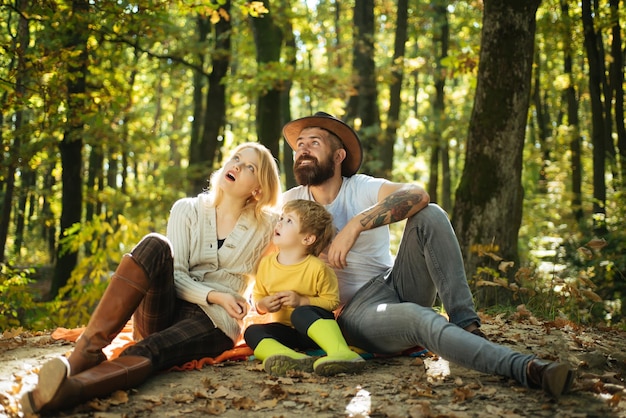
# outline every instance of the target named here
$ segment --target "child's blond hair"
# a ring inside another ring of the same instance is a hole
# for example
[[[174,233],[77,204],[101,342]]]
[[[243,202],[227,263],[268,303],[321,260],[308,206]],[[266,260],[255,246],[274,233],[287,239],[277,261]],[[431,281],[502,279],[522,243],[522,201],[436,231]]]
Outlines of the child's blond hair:
[[[284,213],[294,213],[298,216],[300,225],[300,233],[311,234],[316,236],[316,240],[312,245],[308,247],[308,253],[317,256],[330,244],[335,234],[335,229],[332,222],[332,215],[320,204],[314,201],[299,199],[287,202],[282,209]]]

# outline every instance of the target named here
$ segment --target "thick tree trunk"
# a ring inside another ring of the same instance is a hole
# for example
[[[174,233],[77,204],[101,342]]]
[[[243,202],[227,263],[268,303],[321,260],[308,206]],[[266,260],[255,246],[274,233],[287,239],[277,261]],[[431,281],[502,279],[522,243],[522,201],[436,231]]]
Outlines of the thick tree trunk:
[[[195,135],[199,136],[198,142],[192,142],[190,146],[190,168],[189,172],[190,194],[194,196],[207,187],[207,169],[211,170],[217,160],[220,143],[219,138],[223,136],[226,118],[226,87],[222,82],[228,71],[231,60],[231,20],[221,19],[214,26],[214,47],[211,52],[211,71],[208,77],[208,89],[205,100],[203,113],[196,107],[194,114],[202,114],[200,126],[195,127]],[[195,81],[195,90],[201,90],[202,86],[200,78],[196,74]],[[208,27],[200,25],[200,37],[205,37],[208,33]],[[221,6],[230,14],[230,1]],[[193,97],[200,101],[201,93],[195,92]],[[208,21],[204,21],[204,25],[209,25]],[[200,103],[195,103],[195,106],[200,106]]]
[[[394,155],[394,147],[396,140],[397,130],[400,124],[400,111],[402,103],[401,93],[404,76],[404,65],[405,47],[407,39],[408,0],[399,0],[397,4],[397,12],[396,29],[394,41],[394,51],[391,75],[392,79],[389,89],[389,107],[387,115],[387,125],[381,142],[380,153],[380,158],[382,165],[380,173],[384,178],[391,178]]]
[[[594,27],[591,0],[582,0],[582,18],[584,33],[584,42],[589,68],[589,92],[591,105],[592,119],[593,167],[593,197],[594,229],[597,234],[602,235],[606,232],[605,216],[606,212],[606,183],[605,179],[606,161],[605,121],[604,108],[602,101],[602,88],[604,75],[603,70],[603,58],[598,51],[599,39]]]
[[[522,216],[523,191],[521,181],[523,148],[530,93],[535,30],[535,16],[540,0],[485,0],[480,59],[475,100],[469,128],[465,165],[460,184],[457,190],[453,221],[465,258],[465,267],[472,284],[476,278],[488,280],[493,277],[476,274],[488,259],[484,253],[495,253],[507,260],[518,262],[518,234]],[[502,301],[500,292],[484,291],[487,287],[481,287],[476,292],[477,302],[481,307]],[[498,271],[497,266],[486,265],[493,268],[491,276]]]
[[[380,164],[379,139],[381,134],[380,125],[380,115],[378,105],[378,97],[374,56],[374,0],[356,0],[354,9],[353,50],[353,90],[358,93],[350,98],[347,105],[347,113],[344,119],[348,124],[352,125],[359,134],[364,148],[364,161],[361,171],[380,176],[381,162]]]
[[[67,26],[72,28],[71,33],[66,34],[67,38],[66,49],[73,51],[81,51],[75,60],[67,63],[68,67],[67,92],[67,120],[63,138],[59,146],[61,155],[63,192],[61,201],[62,207],[60,226],[60,239],[62,239],[70,227],[81,220],[83,201],[83,192],[82,155],[84,122],[81,115],[85,113],[86,74],[88,70],[87,61],[87,48],[88,28],[84,19],[89,14],[89,3],[84,0],[74,0],[72,4],[72,13],[71,18],[74,24]],[[56,297],[60,289],[67,284],[73,270],[77,264],[78,252],[74,250],[66,250],[60,240],[57,247],[57,261],[51,286],[50,294],[52,298]]]
[[[581,222],[583,218],[582,201],[582,173],[581,140],[578,114],[579,106],[575,85],[575,78],[572,69],[572,60],[571,39],[572,35],[571,26],[571,19],[569,15],[569,9],[568,0],[561,0],[561,4],[562,18],[565,23],[564,56],[564,73],[569,77],[569,84],[567,88],[564,92],[564,98],[563,102],[567,104],[567,116],[570,135],[570,145],[571,187],[572,191],[571,206],[573,215],[577,222]]]
[[[204,117],[204,110],[203,89],[205,81],[207,78],[203,72],[199,69],[193,69],[193,119],[191,125],[189,152],[189,166],[186,174],[188,182],[188,186],[187,194],[191,196],[195,195],[207,185],[207,167],[203,167],[201,159],[201,137],[203,129]],[[205,42],[210,31],[211,26],[208,16],[196,16],[196,25],[198,41]],[[204,54],[197,54],[199,68],[203,68],[205,63]],[[210,162],[204,161],[210,170],[211,166]]]
[[[259,95],[257,100],[256,119],[256,124],[259,141],[269,149],[275,157],[280,155],[279,143],[282,137],[281,101],[282,97],[280,84],[275,80],[274,84]],[[267,71],[267,65],[279,65],[283,38],[282,32],[274,20],[280,9],[277,2],[270,4],[269,0],[264,0],[265,6],[270,11],[261,18],[252,18],[252,25],[256,49],[256,55],[259,71]]]

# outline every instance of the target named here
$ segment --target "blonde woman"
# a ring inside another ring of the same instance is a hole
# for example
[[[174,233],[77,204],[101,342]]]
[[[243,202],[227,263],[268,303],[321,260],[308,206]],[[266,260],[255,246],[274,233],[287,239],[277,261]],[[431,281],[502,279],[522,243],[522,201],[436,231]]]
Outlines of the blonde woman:
[[[278,171],[275,161],[268,149],[258,143],[246,143],[237,147],[211,179],[210,188],[196,197],[179,199],[172,207],[165,236],[153,233],[146,236],[122,259],[94,313],[70,356],[51,360],[42,366],[37,386],[22,397],[22,408],[25,413],[45,412],[69,408],[90,399],[139,385],[153,373],[205,357],[214,357],[232,348],[241,331],[242,320],[247,313],[248,306],[242,294],[248,286],[249,275],[255,272],[261,255],[269,244],[276,217],[270,210],[277,204],[280,194]],[[108,361],[102,351],[117,335],[132,315],[137,343],[125,349],[118,358]]]

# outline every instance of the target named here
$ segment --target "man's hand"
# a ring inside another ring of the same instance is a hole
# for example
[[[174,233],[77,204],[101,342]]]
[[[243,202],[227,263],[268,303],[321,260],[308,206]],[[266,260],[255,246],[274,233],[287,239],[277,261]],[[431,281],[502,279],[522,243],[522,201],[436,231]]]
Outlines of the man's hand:
[[[332,268],[341,269],[345,268],[347,265],[347,256],[357,239],[362,229],[358,221],[354,217],[342,230],[338,232],[328,248],[327,255],[328,263]]]

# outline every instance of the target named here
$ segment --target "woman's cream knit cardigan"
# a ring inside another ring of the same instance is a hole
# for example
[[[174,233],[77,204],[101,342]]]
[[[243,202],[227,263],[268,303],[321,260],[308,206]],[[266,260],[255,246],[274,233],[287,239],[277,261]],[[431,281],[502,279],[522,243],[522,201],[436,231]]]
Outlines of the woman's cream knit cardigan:
[[[177,201],[172,207],[167,228],[167,235],[172,244],[174,252],[174,276],[177,294],[180,299],[199,305],[219,329],[236,342],[240,335],[242,323],[229,316],[221,306],[207,303],[208,291],[216,291],[242,295],[246,290],[256,271],[260,258],[270,241],[272,230],[276,221],[276,214],[265,213],[260,220],[256,219],[252,210],[247,210],[242,213],[233,230],[227,237],[219,251],[216,228],[216,212],[209,195],[203,193],[194,198],[184,198]]]

